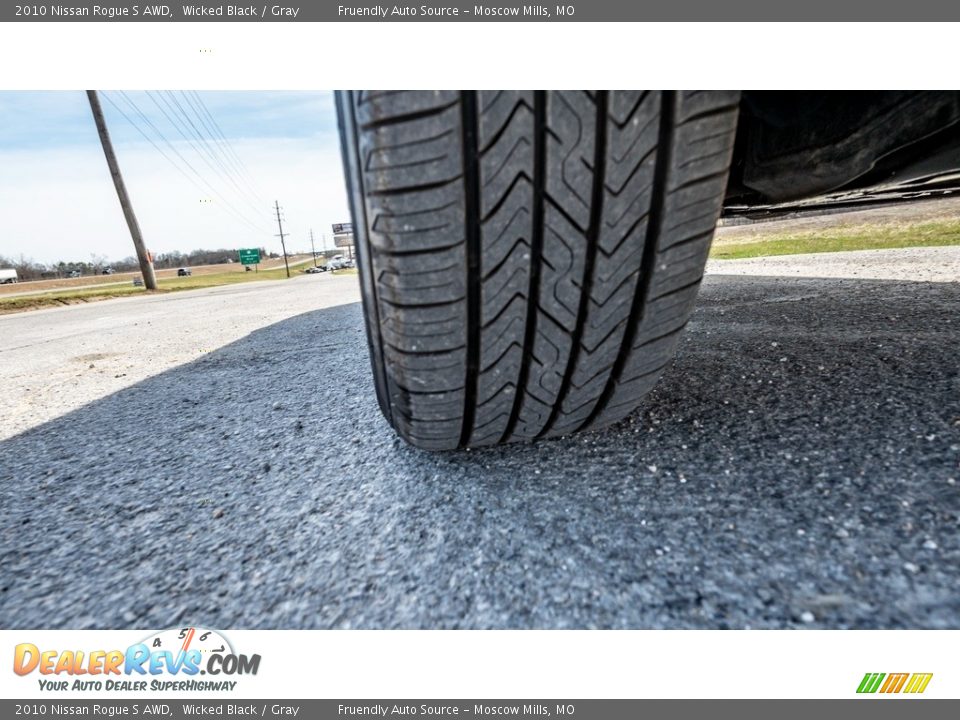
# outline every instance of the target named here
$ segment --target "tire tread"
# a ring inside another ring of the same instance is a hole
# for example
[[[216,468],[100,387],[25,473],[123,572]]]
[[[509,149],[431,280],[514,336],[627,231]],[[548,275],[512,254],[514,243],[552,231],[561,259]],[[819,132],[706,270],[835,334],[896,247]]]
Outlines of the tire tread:
[[[563,435],[616,422],[633,410],[669,362],[694,303],[725,190],[740,99],[736,92],[574,91],[383,92],[338,93],[345,160],[357,238],[372,355],[381,407],[399,433],[413,444],[430,449],[448,449]]]

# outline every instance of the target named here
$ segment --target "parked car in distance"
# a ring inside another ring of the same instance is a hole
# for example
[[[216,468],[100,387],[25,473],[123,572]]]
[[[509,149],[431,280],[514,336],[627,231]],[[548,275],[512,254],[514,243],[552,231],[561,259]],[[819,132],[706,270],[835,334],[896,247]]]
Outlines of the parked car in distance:
[[[304,273],[309,274],[318,274],[324,272],[326,268],[319,266],[310,266],[304,270]]]
[[[111,275],[115,272],[113,268],[105,268],[101,271],[103,275]]]
[[[66,274],[67,279],[68,278],[78,278],[82,276],[81,272],[77,270],[73,270]]]
[[[191,276],[192,274],[192,270],[188,268],[179,268],[176,274],[180,277]]]
[[[332,271],[342,269],[347,267],[346,261],[343,255],[336,255],[328,261],[327,268]]]

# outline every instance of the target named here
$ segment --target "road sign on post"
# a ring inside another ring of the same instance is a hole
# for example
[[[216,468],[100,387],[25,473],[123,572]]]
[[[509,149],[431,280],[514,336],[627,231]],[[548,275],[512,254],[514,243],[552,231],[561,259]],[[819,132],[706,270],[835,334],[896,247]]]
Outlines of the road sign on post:
[[[239,259],[241,264],[246,265],[257,265],[260,261],[260,250],[256,248],[250,249],[242,249],[238,250]]]

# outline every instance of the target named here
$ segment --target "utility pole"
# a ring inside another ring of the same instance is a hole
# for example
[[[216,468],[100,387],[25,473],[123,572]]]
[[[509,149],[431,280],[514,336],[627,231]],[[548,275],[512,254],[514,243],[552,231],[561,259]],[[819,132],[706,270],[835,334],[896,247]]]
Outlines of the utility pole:
[[[129,198],[106,125],[105,120],[96,90],[88,90],[87,94],[103,150],[127,225],[135,247],[145,287],[149,290],[157,290],[156,278],[151,255],[145,247],[139,225]]]
[[[278,201],[275,201],[275,208],[279,231],[279,235],[281,242],[286,270],[286,274],[289,279],[290,273],[284,239],[286,235],[284,234],[283,230]]]
[[[313,231],[311,227],[310,231],[310,235],[311,245],[314,263],[314,266],[317,267],[317,256],[315,248],[314,237]]]

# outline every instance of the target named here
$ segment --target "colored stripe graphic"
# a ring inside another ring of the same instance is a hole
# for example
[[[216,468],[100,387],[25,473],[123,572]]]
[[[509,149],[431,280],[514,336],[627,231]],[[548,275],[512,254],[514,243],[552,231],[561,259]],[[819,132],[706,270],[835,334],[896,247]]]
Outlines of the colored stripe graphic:
[[[856,692],[859,693],[872,693],[876,692],[885,676],[885,673],[871,673],[867,672],[864,676]]]
[[[905,693],[923,693],[932,678],[933,673],[914,673],[904,690]]]
[[[932,679],[933,673],[892,673],[888,675],[883,673],[871,673],[867,672],[864,676],[856,691],[860,694],[870,694],[878,692],[885,694],[909,693],[914,694],[923,693]]]
[[[880,693],[899,693],[909,676],[909,673],[891,673],[888,676],[886,681],[880,689]]]

